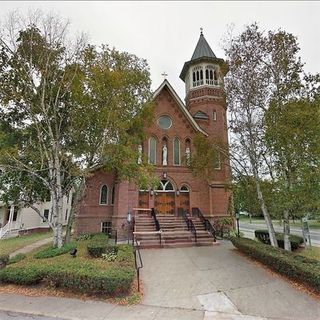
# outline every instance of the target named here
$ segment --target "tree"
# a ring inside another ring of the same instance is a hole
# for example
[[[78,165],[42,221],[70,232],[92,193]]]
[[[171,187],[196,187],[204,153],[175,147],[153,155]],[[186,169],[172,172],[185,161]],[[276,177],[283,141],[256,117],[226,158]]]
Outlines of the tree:
[[[228,61],[229,67],[229,71],[225,79],[225,85],[227,96],[227,103],[230,115],[230,129],[234,138],[231,144],[231,154],[238,155],[238,163],[243,162],[246,168],[246,172],[253,176],[257,193],[258,200],[266,222],[270,237],[271,244],[277,247],[277,242],[273,226],[262,191],[261,182],[267,169],[264,162],[267,156],[267,152],[264,141],[264,114],[268,104],[270,94],[269,89],[270,73],[264,61],[267,54],[266,49],[265,39],[262,33],[258,30],[258,26],[255,24],[247,27],[245,31],[237,37],[233,37],[228,40],[225,47],[225,51]]]
[[[108,170],[117,168],[120,178],[138,179],[147,180],[149,172],[147,166],[137,166],[137,152],[133,146],[139,139],[142,133],[140,129],[151,114],[152,107],[147,102],[151,96],[149,71],[145,61],[127,53],[123,53],[103,47],[99,50],[91,46],[85,46],[84,39],[78,39],[74,44],[67,38],[68,24],[55,16],[43,16],[40,12],[32,15],[26,25],[16,24],[23,19],[16,20],[12,18],[9,23],[8,36],[2,34],[0,40],[0,103],[3,109],[0,122],[3,129],[0,133],[1,141],[0,166],[4,168],[4,174],[0,188],[6,188],[6,200],[32,207],[35,202],[43,200],[43,193],[49,193],[52,205],[51,210],[52,221],[50,225],[54,231],[54,246],[62,247],[62,199],[74,188],[76,192],[76,199],[80,198],[85,186],[85,179],[91,167],[98,164]],[[13,34],[11,30],[18,30],[17,34]],[[73,215],[69,218],[72,223]]]

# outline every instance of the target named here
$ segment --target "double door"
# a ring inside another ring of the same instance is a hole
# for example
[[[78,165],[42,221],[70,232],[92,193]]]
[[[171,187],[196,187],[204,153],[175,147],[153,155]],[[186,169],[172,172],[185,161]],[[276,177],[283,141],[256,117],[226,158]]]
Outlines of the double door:
[[[157,194],[155,196],[155,208],[159,214],[169,214],[174,215],[175,213],[175,192],[157,192]]]

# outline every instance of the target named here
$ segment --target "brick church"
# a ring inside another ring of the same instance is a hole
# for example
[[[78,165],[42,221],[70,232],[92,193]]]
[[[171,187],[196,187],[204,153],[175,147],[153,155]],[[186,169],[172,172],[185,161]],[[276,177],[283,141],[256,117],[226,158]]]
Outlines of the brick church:
[[[132,212],[134,208],[155,208],[158,214],[176,216],[181,208],[192,214],[193,208],[198,208],[206,218],[212,221],[228,215],[230,203],[230,193],[226,187],[230,177],[230,170],[228,160],[222,157],[213,165],[216,172],[214,181],[208,182],[195,177],[188,166],[188,162],[194,150],[193,139],[196,134],[218,139],[226,144],[228,143],[226,103],[223,86],[226,67],[224,60],[217,58],[201,32],[199,39],[191,59],[184,63],[180,76],[185,85],[186,95],[184,104],[166,78],[154,93],[155,111],[154,121],[145,129],[145,140],[139,148],[139,152],[147,157],[150,164],[155,165],[156,172],[161,182],[156,190],[140,190],[137,185],[123,181],[118,183],[115,173],[110,173],[97,169],[87,181],[87,189],[76,215],[76,234],[116,230],[121,233],[127,223],[128,212]]]

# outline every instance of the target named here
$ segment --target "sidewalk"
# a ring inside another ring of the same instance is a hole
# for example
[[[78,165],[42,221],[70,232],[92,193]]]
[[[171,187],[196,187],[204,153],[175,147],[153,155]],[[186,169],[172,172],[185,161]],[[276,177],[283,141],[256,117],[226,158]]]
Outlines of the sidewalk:
[[[50,238],[46,238],[35,242],[22,248],[15,251],[10,254],[10,258],[11,258],[20,253],[21,253],[25,254],[30,252],[42,246],[51,242],[52,240],[52,235]]]

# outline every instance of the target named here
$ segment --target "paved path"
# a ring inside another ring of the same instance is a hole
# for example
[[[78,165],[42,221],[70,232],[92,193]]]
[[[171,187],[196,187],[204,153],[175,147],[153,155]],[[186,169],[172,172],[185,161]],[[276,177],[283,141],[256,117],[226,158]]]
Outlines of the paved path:
[[[17,250],[10,254],[10,258],[15,256],[16,255],[20,253],[24,253],[25,254],[30,252],[42,246],[51,242],[52,241],[52,237],[48,238],[46,238],[35,242],[22,248]]]
[[[86,320],[215,320],[320,320],[320,303],[306,293],[299,291],[283,280],[236,253],[231,244],[225,242],[218,246],[171,249],[157,249],[141,250],[144,263],[142,274],[145,295],[141,305],[133,306],[120,306],[97,301],[85,301],[74,299],[51,297],[29,297],[12,294],[0,294],[0,310],[19,313],[15,319],[22,320],[29,320],[24,318],[25,314],[39,315],[61,319]]]
[[[51,318],[40,316],[27,314],[11,312],[6,312],[0,311],[0,319],[3,320],[65,320],[63,319],[55,318],[49,317]]]

